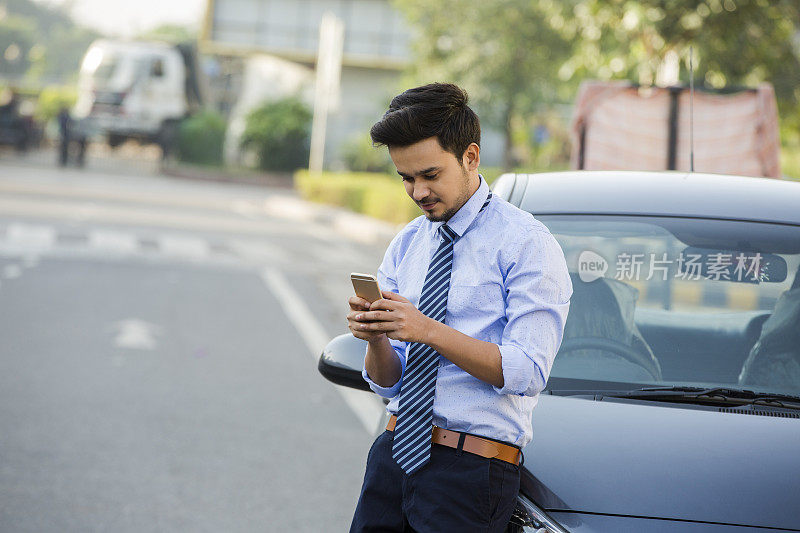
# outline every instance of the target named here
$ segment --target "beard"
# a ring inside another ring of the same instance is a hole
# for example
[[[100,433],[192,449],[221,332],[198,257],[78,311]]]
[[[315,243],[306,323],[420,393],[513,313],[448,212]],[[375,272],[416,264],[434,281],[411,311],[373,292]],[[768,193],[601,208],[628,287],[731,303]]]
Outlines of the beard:
[[[463,179],[460,194],[454,206],[446,210],[440,215],[435,215],[425,212],[427,219],[432,222],[445,222],[452,218],[469,199],[470,198],[469,189],[469,178],[466,169],[462,167],[462,175]]]
[[[429,221],[434,222],[445,222],[449,220],[461,207],[457,208],[451,208],[445,211],[440,215],[437,216],[432,214],[426,214]]]

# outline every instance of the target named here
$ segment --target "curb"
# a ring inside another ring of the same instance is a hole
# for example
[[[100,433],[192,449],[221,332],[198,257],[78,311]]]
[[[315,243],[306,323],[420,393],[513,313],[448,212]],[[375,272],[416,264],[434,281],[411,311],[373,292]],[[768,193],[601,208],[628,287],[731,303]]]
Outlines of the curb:
[[[288,189],[294,189],[294,181],[291,173],[262,173],[242,171],[233,169],[216,169],[184,165],[166,164],[159,167],[158,172],[163,175],[176,178],[228,183],[234,183]]]

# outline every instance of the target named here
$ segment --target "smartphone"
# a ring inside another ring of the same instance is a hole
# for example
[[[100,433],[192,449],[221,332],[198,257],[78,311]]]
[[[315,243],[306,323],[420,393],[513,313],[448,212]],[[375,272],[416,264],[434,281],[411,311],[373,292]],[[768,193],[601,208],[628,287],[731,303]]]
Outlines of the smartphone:
[[[371,303],[382,298],[382,296],[376,277],[369,274],[355,273],[351,273],[351,279],[355,292],[357,296],[366,300]]]

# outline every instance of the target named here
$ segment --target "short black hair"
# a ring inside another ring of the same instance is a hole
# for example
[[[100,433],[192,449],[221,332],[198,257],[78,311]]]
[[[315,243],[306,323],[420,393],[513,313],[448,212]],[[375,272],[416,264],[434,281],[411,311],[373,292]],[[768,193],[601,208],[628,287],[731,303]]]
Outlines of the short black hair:
[[[407,90],[393,98],[388,110],[380,120],[372,126],[370,133],[373,143],[378,146],[385,145],[390,148],[396,146],[404,147],[431,137],[436,137],[442,149],[453,154],[461,165],[462,157],[469,144],[475,143],[480,147],[480,124],[477,114],[467,105],[468,99],[466,91],[452,83],[434,83]]]

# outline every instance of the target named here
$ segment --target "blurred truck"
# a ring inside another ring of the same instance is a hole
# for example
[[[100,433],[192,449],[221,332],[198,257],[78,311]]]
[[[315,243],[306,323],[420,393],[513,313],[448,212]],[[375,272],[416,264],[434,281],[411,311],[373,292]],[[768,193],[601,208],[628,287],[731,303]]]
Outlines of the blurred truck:
[[[158,143],[165,157],[169,153],[177,134],[178,126],[181,120],[199,110],[202,104],[196,48],[191,44],[184,43],[175,45],[159,42],[98,39],[91,44],[82,61],[79,76],[78,98],[72,113],[89,137],[104,136],[109,146],[113,148],[132,138],[143,144]]]

